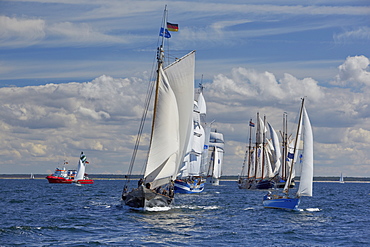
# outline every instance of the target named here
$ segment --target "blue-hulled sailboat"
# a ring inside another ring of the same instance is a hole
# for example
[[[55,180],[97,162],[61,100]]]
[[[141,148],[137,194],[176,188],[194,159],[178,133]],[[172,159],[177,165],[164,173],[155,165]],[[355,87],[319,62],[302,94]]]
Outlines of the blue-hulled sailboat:
[[[270,192],[264,196],[263,201],[263,206],[266,208],[272,208],[292,210],[297,210],[302,196],[312,196],[313,170],[313,137],[311,124],[304,104],[304,97],[302,101],[299,118],[293,153],[291,156],[293,156],[293,162],[290,168],[289,176],[284,188],[283,195],[281,196],[274,194]],[[290,184],[292,180],[293,169],[299,164],[296,163],[298,155],[300,159],[301,169],[301,173],[299,187],[297,192],[294,197],[290,197],[289,192],[290,188]],[[303,141],[303,148],[301,154],[299,148]]]

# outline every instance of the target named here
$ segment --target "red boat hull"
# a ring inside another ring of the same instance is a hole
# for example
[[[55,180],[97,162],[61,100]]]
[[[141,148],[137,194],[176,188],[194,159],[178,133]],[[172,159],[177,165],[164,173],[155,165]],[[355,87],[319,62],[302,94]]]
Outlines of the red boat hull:
[[[50,182],[48,183],[58,183],[71,184],[75,181],[72,179],[67,179],[62,177],[58,177],[50,175],[45,178]],[[77,183],[80,184],[93,184],[94,182],[95,181],[91,179],[88,179],[84,180],[78,180]]]
[[[50,182],[48,183],[63,183],[70,184],[74,181],[71,179],[67,179],[62,177],[58,177],[50,175],[45,178]]]

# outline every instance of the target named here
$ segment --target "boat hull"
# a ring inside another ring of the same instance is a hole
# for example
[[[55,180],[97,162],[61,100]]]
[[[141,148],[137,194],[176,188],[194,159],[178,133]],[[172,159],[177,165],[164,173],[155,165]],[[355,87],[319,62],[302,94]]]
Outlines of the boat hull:
[[[289,210],[297,210],[300,202],[300,199],[298,198],[275,198],[269,199],[265,198],[263,201],[263,204],[264,208],[284,209]]]
[[[50,183],[60,183],[71,184],[73,181],[73,179],[63,178],[64,177],[50,176],[52,175],[46,177],[46,178],[49,182]]]
[[[75,183],[80,184],[94,184],[94,180],[90,179],[85,179],[83,180],[79,180]]]
[[[275,182],[271,180],[264,180],[246,179],[241,179],[238,181],[238,185],[239,189],[249,189],[253,190],[257,189],[261,190],[274,188],[275,186]]]
[[[122,198],[125,204],[126,205],[133,208],[145,208],[162,207],[166,207],[170,206],[173,200],[173,197],[169,197],[169,196],[157,193],[153,190],[148,189],[143,186],[141,186],[127,193],[122,194]]]
[[[262,180],[258,182],[256,186],[257,189],[270,189],[275,187],[275,182],[270,180]]]
[[[198,193],[202,192],[204,189],[204,181],[201,181],[199,184],[198,180],[191,181],[187,182],[183,180],[175,180],[174,186],[175,190],[175,193],[189,194]]]
[[[93,184],[94,182],[95,181],[91,179],[87,179],[75,181],[72,179],[60,177],[50,175],[45,178],[50,182],[48,183],[57,183],[70,184],[74,183],[81,184]]]

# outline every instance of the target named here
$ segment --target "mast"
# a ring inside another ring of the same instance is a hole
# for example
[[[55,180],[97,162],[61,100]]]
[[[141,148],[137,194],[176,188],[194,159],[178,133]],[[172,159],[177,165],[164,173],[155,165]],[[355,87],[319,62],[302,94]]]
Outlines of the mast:
[[[251,136],[252,128],[252,119],[250,119],[250,123],[249,124],[250,128],[249,135],[249,139],[248,154],[248,177],[247,175],[248,179],[250,177],[251,161],[251,156],[252,140]]]
[[[291,165],[288,179],[285,186],[284,193],[288,194],[291,182],[294,165],[295,164],[296,152],[298,144],[299,135],[302,125],[302,116],[304,104],[304,98],[302,98],[302,101],[300,110],[298,123],[296,135],[294,146],[293,155],[293,159]]]
[[[263,131],[262,149],[262,153],[261,151],[262,157],[262,174],[261,179],[265,178],[264,177],[265,160],[265,153],[264,155],[265,149],[264,151],[265,147],[265,128],[266,120],[266,116],[264,116],[263,128],[262,132]]]
[[[283,158],[284,156],[283,160],[282,175],[283,180],[287,181],[286,180],[287,176],[287,158],[286,160],[288,147],[287,132],[287,114],[285,111],[283,114]]]
[[[257,178],[258,162],[258,153],[259,137],[260,131],[259,116],[259,112],[257,112],[257,124],[256,137],[255,154],[255,172],[254,176],[256,180]]]

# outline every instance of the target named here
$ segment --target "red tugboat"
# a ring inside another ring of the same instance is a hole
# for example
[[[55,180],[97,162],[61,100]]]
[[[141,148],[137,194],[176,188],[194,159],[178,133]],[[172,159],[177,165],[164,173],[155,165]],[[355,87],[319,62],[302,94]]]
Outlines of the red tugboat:
[[[94,180],[88,178],[86,173],[85,172],[85,165],[89,163],[86,159],[86,156],[81,151],[81,155],[79,161],[78,170],[67,170],[65,169],[65,165],[69,163],[65,162],[64,163],[63,169],[56,168],[55,173],[48,176],[46,176],[46,178],[49,182],[50,183],[62,183],[69,184],[73,183],[82,184],[93,184]]]

